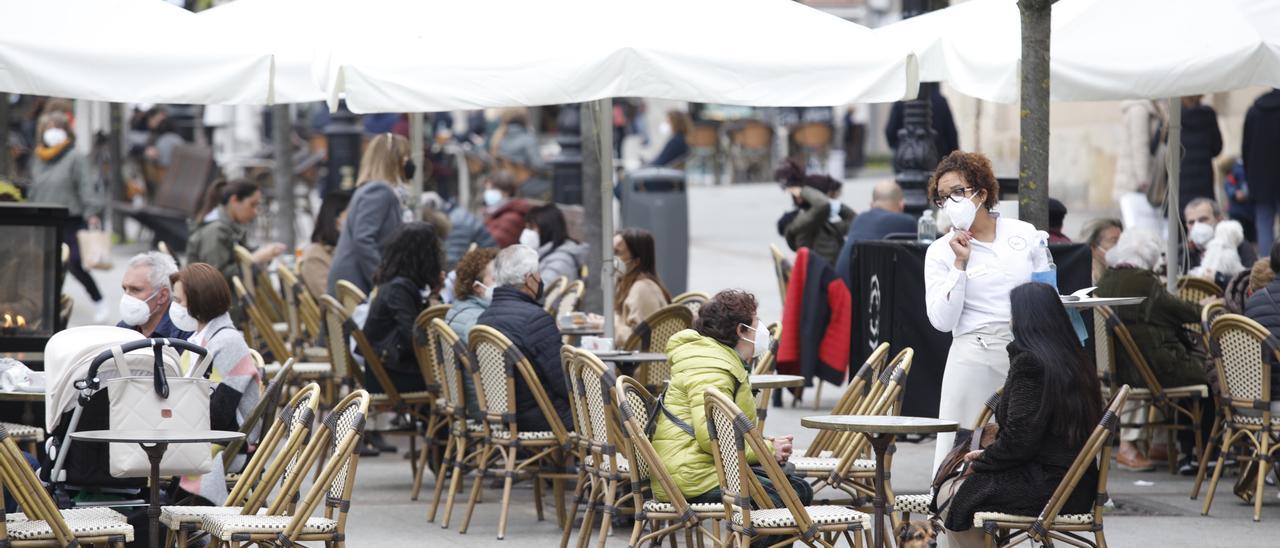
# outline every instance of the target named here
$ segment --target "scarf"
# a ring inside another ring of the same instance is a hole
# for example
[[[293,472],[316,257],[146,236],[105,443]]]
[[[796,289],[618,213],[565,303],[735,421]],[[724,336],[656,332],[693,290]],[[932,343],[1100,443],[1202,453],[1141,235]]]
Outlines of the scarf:
[[[54,147],[47,147],[42,143],[38,144],[35,149],[36,155],[43,161],[47,163],[53,162],[60,158],[64,153],[70,149],[70,146],[74,144],[74,139],[69,137],[66,141]]]

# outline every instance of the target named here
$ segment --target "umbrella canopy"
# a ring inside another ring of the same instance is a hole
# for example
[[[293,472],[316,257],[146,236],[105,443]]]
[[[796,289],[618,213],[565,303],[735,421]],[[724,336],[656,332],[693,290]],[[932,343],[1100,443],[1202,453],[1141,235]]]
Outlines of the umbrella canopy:
[[[333,107],[343,96],[353,112],[424,111],[574,103],[610,97],[641,97],[763,106],[827,106],[854,102],[884,102],[913,97],[917,88],[915,60],[905,46],[879,44],[868,29],[788,0],[645,0],[550,0],[539,2],[516,0],[429,0],[406,5],[392,0],[330,1],[325,10],[343,14],[346,30],[329,43],[313,69]]]
[[[39,0],[0,0],[5,29],[0,35],[0,87],[2,91],[104,101],[158,103],[259,103],[267,100],[271,71],[271,58],[233,40],[210,34],[194,23],[195,14],[164,2],[152,0]]]
[[[330,36],[332,23],[323,20],[324,11],[317,8],[317,3],[301,0],[235,0],[196,14],[191,23],[205,34],[219,37],[218,45],[227,42],[240,43],[243,49],[252,49],[271,59],[266,88],[255,89],[252,94],[256,99],[251,104],[301,103],[324,100],[324,93],[311,74],[316,44]],[[231,86],[244,85],[234,82],[227,82]]]
[[[1161,98],[1226,91],[1254,85],[1280,86],[1280,31],[1274,21],[1280,21],[1280,2],[1261,2],[1253,0],[1061,0],[1052,6],[1051,99],[1057,101],[1087,101]],[[973,0],[876,29],[875,34],[894,43],[905,44],[920,56],[920,81],[944,81],[962,94],[1006,104],[1018,101],[1021,33],[1017,0]]]

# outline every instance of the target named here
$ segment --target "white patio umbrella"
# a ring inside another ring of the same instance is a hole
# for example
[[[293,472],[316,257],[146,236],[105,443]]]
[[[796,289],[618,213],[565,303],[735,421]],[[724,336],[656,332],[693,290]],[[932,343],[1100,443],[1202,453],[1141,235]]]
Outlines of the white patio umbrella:
[[[317,3],[305,0],[235,0],[198,13],[190,22],[203,34],[216,37],[218,48],[224,43],[239,43],[242,49],[252,49],[270,58],[267,89],[257,89],[254,94],[259,99],[253,104],[303,103],[323,100],[325,95],[312,75],[313,59],[317,45],[330,38],[342,21],[327,19]],[[228,82],[232,87],[238,83]]]
[[[0,91],[102,101],[200,104],[265,102],[270,83],[271,58],[231,40],[223,42],[192,24],[195,14],[168,3],[151,0],[0,0],[0,21],[4,21],[4,31],[0,35]]]

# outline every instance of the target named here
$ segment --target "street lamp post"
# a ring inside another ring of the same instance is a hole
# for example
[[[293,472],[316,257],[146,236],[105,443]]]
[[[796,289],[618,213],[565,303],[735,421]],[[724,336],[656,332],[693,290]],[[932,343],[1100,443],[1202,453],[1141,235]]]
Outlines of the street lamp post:
[[[554,192],[554,202],[564,204],[583,204],[583,169],[581,108],[579,104],[561,105],[557,120],[557,141],[560,146],[560,154],[551,160]]]
[[[917,98],[903,103],[903,126],[898,133],[898,145],[894,152],[893,165],[895,179],[903,190],[906,209],[909,214],[917,214],[929,208],[926,192],[927,182],[939,160],[935,139],[937,134],[932,125],[933,114],[931,102],[937,83],[921,83]],[[940,8],[939,0],[903,0],[902,17],[906,19]]]
[[[343,100],[336,111],[330,114],[329,122],[324,127],[327,145],[327,173],[322,186],[322,197],[331,192],[341,189],[348,190],[354,188],[356,176],[358,172],[361,152],[361,130],[356,125],[356,117],[346,106]]]

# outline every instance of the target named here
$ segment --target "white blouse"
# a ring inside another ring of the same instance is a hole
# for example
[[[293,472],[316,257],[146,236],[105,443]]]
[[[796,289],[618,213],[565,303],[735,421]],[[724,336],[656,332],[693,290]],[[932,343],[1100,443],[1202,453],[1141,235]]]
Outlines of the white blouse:
[[[940,331],[950,331],[956,337],[988,324],[1010,322],[1010,292],[1014,287],[1030,281],[1032,272],[1045,267],[1044,260],[1036,251],[1048,235],[1027,222],[996,217],[996,237],[992,243],[970,240],[971,252],[965,271],[954,268],[955,255],[949,245],[954,233],[949,233],[931,244],[926,253],[924,277],[925,281],[927,314],[931,324]]]

